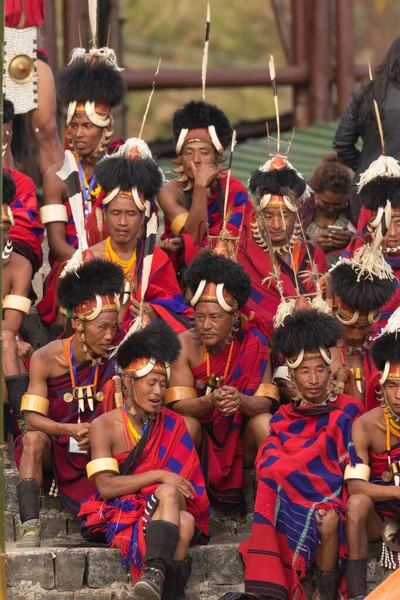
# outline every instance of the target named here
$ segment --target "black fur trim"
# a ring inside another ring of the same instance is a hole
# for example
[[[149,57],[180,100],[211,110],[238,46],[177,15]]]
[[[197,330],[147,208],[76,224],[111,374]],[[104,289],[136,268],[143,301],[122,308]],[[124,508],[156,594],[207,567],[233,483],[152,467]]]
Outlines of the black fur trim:
[[[3,170],[3,195],[2,202],[5,204],[10,205],[14,200],[16,193],[16,185],[14,180],[11,175],[7,172]]]
[[[129,190],[134,187],[144,194],[147,199],[152,199],[159,191],[163,185],[163,178],[162,173],[156,162],[152,158],[136,159],[131,160],[119,156],[117,157],[112,157],[101,160],[96,167],[96,176],[98,181],[102,187],[107,193],[119,186],[125,191]]]
[[[400,178],[394,177],[377,177],[362,188],[359,194],[362,204],[368,209],[373,211],[386,206],[387,200],[389,200],[394,208],[400,208]]]
[[[205,279],[207,282],[211,282],[215,284],[224,283],[225,288],[237,301],[239,308],[241,308],[246,304],[251,292],[251,283],[249,275],[245,272],[243,267],[235,262],[222,256],[212,254],[207,250],[194,259],[187,268],[185,275],[185,280],[186,284],[194,295],[201,280]]]
[[[299,197],[303,194],[306,188],[306,182],[294,169],[287,167],[283,167],[285,168],[268,171],[255,170],[252,174],[249,181],[249,188],[253,195],[254,194],[258,193],[258,195],[271,194],[281,195],[285,193],[285,189],[288,189],[292,191]]]
[[[329,314],[321,312],[315,309],[308,310],[300,310],[285,318],[283,326],[277,328],[273,334],[272,339],[272,349],[275,353],[284,355],[286,357],[293,356],[299,354],[302,349],[309,351],[318,349],[319,347],[328,348],[335,346],[341,335],[341,328],[339,323],[336,318]]]
[[[384,279],[375,278],[371,279],[364,277],[357,281],[357,272],[348,264],[343,263],[335,267],[330,273],[333,290],[348,307],[365,313],[374,310],[379,310],[393,295],[396,289],[396,285],[395,281]]]
[[[60,102],[67,105],[71,102],[85,103],[87,101],[106,104],[113,107],[121,103],[125,93],[125,84],[119,71],[99,60],[90,65],[87,61],[81,59],[76,61],[72,64],[60,70],[58,76],[58,89]]]
[[[209,128],[207,127],[214,124],[217,135],[224,149],[231,143],[233,131],[233,127],[223,111],[214,105],[203,101],[190,101],[174,113],[172,120],[172,129],[175,143],[176,145],[182,129]]]
[[[59,304],[67,309],[71,309],[78,304],[87,300],[94,298],[96,294],[100,295],[111,294],[119,294],[123,288],[124,278],[124,273],[120,266],[103,259],[95,259],[85,263],[75,271],[68,273],[64,278],[60,278],[57,292]]]
[[[158,322],[156,321],[151,323],[141,331],[127,336],[119,346],[117,351],[116,358],[117,363],[121,369],[124,369],[134,360],[145,357],[151,357],[160,362],[167,362],[171,363],[178,359],[181,349],[181,343],[177,335],[166,322]]]
[[[373,343],[371,351],[372,358],[378,370],[383,371],[387,360],[392,363],[400,363],[400,334],[392,333],[380,335]]]
[[[14,117],[14,107],[13,102],[3,97],[3,124],[6,124],[12,121]]]

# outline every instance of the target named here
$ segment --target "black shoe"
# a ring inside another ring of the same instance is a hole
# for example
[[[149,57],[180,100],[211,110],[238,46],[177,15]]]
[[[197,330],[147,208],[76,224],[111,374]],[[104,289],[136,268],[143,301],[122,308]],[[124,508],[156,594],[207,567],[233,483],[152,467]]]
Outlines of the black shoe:
[[[133,587],[133,598],[142,598],[156,600],[160,600],[162,595],[165,576],[160,570],[152,568],[145,568],[142,576]]]

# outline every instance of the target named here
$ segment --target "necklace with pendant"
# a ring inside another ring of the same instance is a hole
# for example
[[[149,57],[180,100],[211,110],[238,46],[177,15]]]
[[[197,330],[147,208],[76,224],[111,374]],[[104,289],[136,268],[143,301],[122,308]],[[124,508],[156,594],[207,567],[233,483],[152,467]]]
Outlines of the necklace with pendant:
[[[90,411],[94,412],[94,399],[100,402],[104,399],[104,393],[100,391],[96,392],[99,372],[99,363],[96,363],[92,368],[86,385],[80,386],[79,384],[76,361],[73,351],[72,344],[75,336],[70,337],[64,347],[64,351],[65,357],[68,363],[72,387],[72,393],[68,392],[64,394],[63,398],[65,402],[69,403],[75,400],[78,402],[79,411],[84,412],[85,408],[85,400],[87,401]]]

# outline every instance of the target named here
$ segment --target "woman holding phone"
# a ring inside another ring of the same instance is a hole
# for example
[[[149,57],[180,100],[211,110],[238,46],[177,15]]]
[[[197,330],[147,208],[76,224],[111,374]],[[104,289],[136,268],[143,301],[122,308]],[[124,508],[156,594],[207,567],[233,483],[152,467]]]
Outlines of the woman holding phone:
[[[330,153],[325,156],[322,163],[317,167],[308,183],[313,190],[315,194],[307,200],[301,210],[301,215],[308,240],[314,245],[322,249],[326,256],[328,267],[332,266],[338,259],[352,237],[356,232],[356,228],[352,222],[350,213],[348,209],[348,198],[351,181],[351,175],[349,170],[341,161],[335,153]]]

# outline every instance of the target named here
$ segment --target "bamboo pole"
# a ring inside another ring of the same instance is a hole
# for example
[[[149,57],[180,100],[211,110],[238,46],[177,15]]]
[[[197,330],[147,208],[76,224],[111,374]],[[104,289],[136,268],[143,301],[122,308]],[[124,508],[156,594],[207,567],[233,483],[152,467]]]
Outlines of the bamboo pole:
[[[4,476],[4,451],[3,418],[3,407],[2,388],[1,386],[0,397],[0,491],[0,600],[6,600],[6,570],[5,547],[5,515],[4,511],[5,505],[4,499],[5,495]],[[5,0],[0,0],[0,52],[2,57],[4,57],[4,22]],[[0,370],[1,380],[3,375],[2,362],[2,326],[0,323]],[[3,108],[1,105],[0,114],[0,147],[2,147],[2,142]],[[0,216],[0,248],[3,248],[2,216]],[[2,202],[3,196],[3,178],[1,175],[0,180],[0,202]],[[0,261],[0,290],[2,298],[2,261]],[[0,89],[3,90],[3,64],[0,73]],[[2,153],[0,153],[0,170],[2,174]]]

